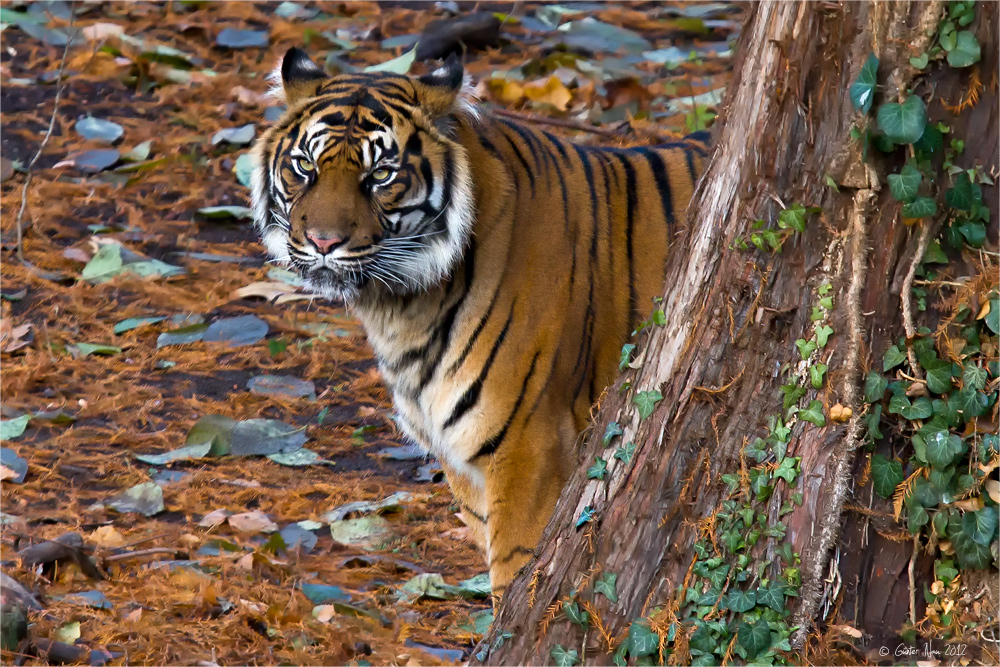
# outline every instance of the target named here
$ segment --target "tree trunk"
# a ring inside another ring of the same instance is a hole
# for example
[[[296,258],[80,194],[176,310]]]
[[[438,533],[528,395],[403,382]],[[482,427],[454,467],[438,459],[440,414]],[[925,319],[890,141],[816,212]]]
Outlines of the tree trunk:
[[[970,137],[962,165],[983,164],[994,174],[997,165],[996,40],[997,4],[980,3],[974,28],[982,45],[983,99],[957,123],[940,101],[955,103],[970,88],[970,70],[937,68],[923,75],[908,60],[928,50],[945,2],[764,2],[749,11],[724,112],[716,127],[714,156],[690,209],[690,225],[674,243],[662,305],[665,324],[649,326],[635,338],[634,365],[604,394],[595,423],[583,437],[580,462],[556,510],[537,555],[506,594],[474,659],[491,664],[609,664],[616,649],[650,636],[659,643],[659,659],[676,664],[690,662],[688,626],[675,624],[699,575],[694,566],[700,549],[719,554],[716,529],[727,498],[753,508],[764,534],[739,565],[748,585],[766,579],[801,585],[787,625],[802,627],[790,640],[800,648],[810,630],[837,606],[841,620],[863,631],[871,648],[898,632],[911,613],[911,579],[920,605],[931,558],[914,556],[913,542],[885,539],[871,527],[868,515],[845,512],[845,505],[871,505],[864,456],[855,456],[863,437],[863,384],[868,367],[903,331],[901,294],[924,231],[935,217],[908,226],[884,183],[901,165],[900,152],[864,157],[851,129],[875,124],[854,109],[847,91],[872,51],[880,58],[876,103],[897,100],[912,86],[934,85],[929,118],[950,121],[956,137]],[[761,466],[740,453],[784,414],[780,386],[797,382],[810,392],[798,401],[803,411],[789,420],[788,463]],[[758,220],[786,237],[779,253],[746,247]],[[778,229],[780,212],[819,206],[800,234]],[[758,467],[770,471],[774,494],[747,492]],[[818,327],[830,338],[804,361],[795,342],[815,340]],[[604,479],[588,479],[586,472],[598,456],[608,462]],[[822,426],[805,421],[813,400],[822,402]],[[656,399],[651,390],[663,394],[647,418],[640,417],[640,405]],[[819,363],[829,367],[815,390],[810,375]],[[725,618],[727,601],[718,599],[708,617]],[[721,658],[739,659],[734,635]],[[991,187],[985,196],[996,220],[996,197]],[[736,568],[727,576],[734,584],[742,576]],[[789,542],[800,563],[780,545]],[[728,473],[736,492],[720,479]],[[832,296],[832,308],[818,305]]]

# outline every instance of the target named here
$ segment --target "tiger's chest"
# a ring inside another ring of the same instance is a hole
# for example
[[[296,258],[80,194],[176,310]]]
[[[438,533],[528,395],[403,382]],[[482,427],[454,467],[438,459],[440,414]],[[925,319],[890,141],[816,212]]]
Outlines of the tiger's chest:
[[[469,463],[479,431],[483,430],[489,418],[474,415],[458,424],[448,421],[467,388],[468,381],[462,373],[448,372],[454,355],[453,343],[439,334],[437,317],[424,318],[424,314],[433,313],[432,307],[403,314],[396,309],[383,308],[378,310],[359,310],[360,315],[376,357],[381,375],[392,397],[397,423],[408,437],[455,470],[464,474],[474,481],[482,483],[482,471]],[[489,415],[489,398],[485,397],[476,414]]]

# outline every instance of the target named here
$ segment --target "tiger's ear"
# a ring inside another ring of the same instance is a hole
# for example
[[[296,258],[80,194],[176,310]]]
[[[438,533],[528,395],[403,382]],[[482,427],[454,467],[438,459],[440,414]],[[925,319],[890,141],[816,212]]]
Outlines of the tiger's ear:
[[[454,52],[447,58],[442,66],[416,80],[416,89],[421,108],[430,118],[438,118],[452,111],[455,107],[462,88],[464,73],[461,61]]]
[[[280,75],[281,85],[286,103],[290,105],[300,100],[315,96],[317,90],[321,84],[329,78],[322,68],[313,62],[304,51],[293,46],[285,53],[280,66]]]

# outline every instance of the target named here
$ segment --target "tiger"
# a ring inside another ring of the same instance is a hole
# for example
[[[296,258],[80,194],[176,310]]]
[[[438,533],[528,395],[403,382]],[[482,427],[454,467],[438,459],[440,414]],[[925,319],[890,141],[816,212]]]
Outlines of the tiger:
[[[277,94],[287,104],[285,114],[261,135],[253,148],[252,203],[256,229],[270,257],[293,266],[313,293],[343,301],[363,324],[404,434],[439,460],[470,537],[484,551],[495,603],[533,555],[576,460],[576,441],[588,423],[591,407],[617,371],[624,342],[664,288],[668,242],[683,217],[708,153],[705,135],[656,147],[600,147],[580,144],[482,109],[469,88],[461,61],[453,55],[430,73],[418,76],[381,72],[328,75],[299,48],[290,48],[275,71]]]

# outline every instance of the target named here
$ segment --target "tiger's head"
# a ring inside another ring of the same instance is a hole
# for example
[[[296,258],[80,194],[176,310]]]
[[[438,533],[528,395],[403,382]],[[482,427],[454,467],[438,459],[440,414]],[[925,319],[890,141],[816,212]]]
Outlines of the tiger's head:
[[[369,289],[405,293],[425,289],[447,276],[467,245],[474,214],[469,162],[464,148],[451,136],[459,115],[475,116],[462,93],[463,67],[452,55],[441,68],[419,78],[377,71],[329,76],[302,51],[294,47],[286,53],[274,77],[281,82],[277,92],[288,104],[284,116],[263,134],[254,147],[255,168],[251,184],[256,227],[270,256],[299,270],[308,288],[329,298],[355,299]]]

